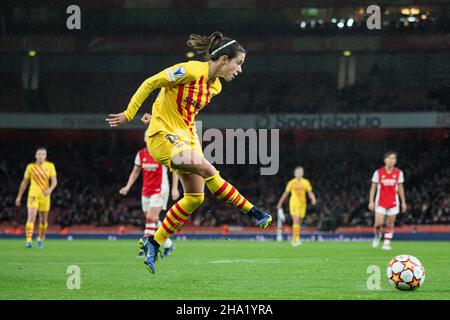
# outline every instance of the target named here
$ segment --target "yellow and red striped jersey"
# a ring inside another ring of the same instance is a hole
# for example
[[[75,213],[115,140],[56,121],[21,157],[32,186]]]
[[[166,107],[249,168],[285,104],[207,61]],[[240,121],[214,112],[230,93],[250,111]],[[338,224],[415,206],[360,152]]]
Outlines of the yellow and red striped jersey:
[[[209,71],[209,62],[190,61],[174,65],[147,79],[143,82],[131,99],[127,108],[124,113],[128,121],[132,120],[143,103],[153,90],[161,88],[159,94],[152,107],[152,117],[149,128],[147,130],[146,135],[151,136],[160,131],[182,135],[186,138],[192,141],[196,138],[195,118],[199,111],[206,107],[214,96],[221,92],[222,86],[218,77],[214,82],[208,83]],[[184,131],[188,135],[183,135]]]
[[[30,186],[28,194],[30,196],[35,196],[37,197],[44,196],[44,191],[49,188],[50,184],[50,179],[52,176],[56,176],[56,172],[54,164],[51,162],[46,161],[41,165],[35,163],[31,163],[27,165],[23,178],[30,179]]]

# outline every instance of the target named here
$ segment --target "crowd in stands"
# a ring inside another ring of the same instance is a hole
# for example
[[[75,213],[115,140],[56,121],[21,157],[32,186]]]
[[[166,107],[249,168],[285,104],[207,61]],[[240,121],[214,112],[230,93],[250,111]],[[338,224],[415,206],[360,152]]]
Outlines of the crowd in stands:
[[[374,75],[345,89],[337,90],[335,82],[325,75],[297,74],[282,74],[282,79],[272,74],[243,74],[236,84],[225,86],[219,98],[213,100],[204,112],[209,114],[224,113],[239,113],[244,111],[248,113],[320,113],[347,112],[399,112],[428,111],[450,111],[450,85],[443,80],[412,83],[398,83],[394,81],[386,85],[386,79],[378,75],[375,69]],[[130,75],[69,74],[71,75],[60,74],[42,77],[39,90],[24,90],[21,86],[21,82],[12,75],[4,75],[0,77],[5,86],[0,89],[0,104],[3,112],[98,113],[107,113],[113,110],[120,110],[126,107],[131,97],[140,84],[150,74]],[[144,104],[143,109],[150,111],[152,102],[156,96],[156,92]],[[301,81],[295,80],[299,78],[306,80]]]
[[[356,143],[352,140],[330,141],[323,139],[297,143],[293,137],[281,140],[280,172],[273,176],[260,175],[258,165],[217,165],[221,175],[238,188],[240,192],[256,205],[275,214],[276,204],[297,165],[305,167],[305,176],[311,181],[318,200],[317,206],[309,207],[305,224],[324,230],[333,230],[340,226],[370,226],[374,215],[367,209],[370,180],[375,169],[381,166],[383,153],[389,149],[397,150],[400,154],[398,165],[405,173],[406,196],[409,208],[407,212],[398,216],[398,223],[402,225],[429,224],[450,224],[450,142],[448,138],[440,143],[431,143],[418,133],[411,135],[411,139],[396,142],[378,141]],[[55,163],[58,174],[59,184],[52,196],[52,213],[50,221],[62,227],[85,224],[97,226],[126,225],[140,226],[144,222],[140,204],[140,182],[138,181],[127,197],[120,196],[117,191],[125,184],[133,165],[134,155],[144,145],[115,140],[104,133],[97,137],[93,136],[88,143],[70,143],[59,145],[50,145],[48,149],[49,159]],[[5,222],[15,226],[24,224],[26,216],[26,204],[24,199],[20,208],[14,207],[14,200],[27,162],[33,161],[34,150],[30,144],[9,145],[2,146],[2,154],[6,155],[0,162],[0,223]],[[252,226],[254,222],[235,209],[216,200],[207,191],[204,205],[195,212],[190,223],[197,226],[219,226],[223,224],[245,226]]]

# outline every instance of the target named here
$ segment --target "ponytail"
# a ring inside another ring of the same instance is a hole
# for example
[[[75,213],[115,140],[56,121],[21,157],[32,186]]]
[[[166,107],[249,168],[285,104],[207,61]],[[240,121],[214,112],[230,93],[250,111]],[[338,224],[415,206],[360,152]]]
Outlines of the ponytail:
[[[216,31],[207,37],[196,34],[191,34],[187,41],[187,45],[191,47],[195,50],[197,54],[204,54],[205,60],[217,60],[220,56],[225,55],[230,59],[234,58],[238,52],[246,53],[242,46],[236,41],[232,39],[223,36],[222,32]]]

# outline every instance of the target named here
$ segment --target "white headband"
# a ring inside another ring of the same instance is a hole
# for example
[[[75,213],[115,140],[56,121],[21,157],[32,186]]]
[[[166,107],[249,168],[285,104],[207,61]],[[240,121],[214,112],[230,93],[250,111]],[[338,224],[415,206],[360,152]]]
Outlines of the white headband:
[[[236,40],[233,40],[229,41],[229,42],[214,50],[211,55],[213,56],[215,54],[219,51],[228,46],[236,42]]]

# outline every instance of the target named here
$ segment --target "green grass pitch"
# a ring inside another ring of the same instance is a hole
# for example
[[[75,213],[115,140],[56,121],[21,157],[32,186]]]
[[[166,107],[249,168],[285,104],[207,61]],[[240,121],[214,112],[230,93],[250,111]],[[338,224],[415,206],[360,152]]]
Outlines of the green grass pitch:
[[[124,240],[111,241],[103,240],[47,240],[44,249],[25,249],[23,240],[0,240],[0,299],[372,299],[450,299],[450,242],[393,242],[393,250],[388,252],[371,248],[370,242],[306,242],[298,248],[292,248],[288,242],[228,240],[199,240],[177,241],[175,250],[169,258],[157,261],[157,274],[150,274],[144,266],[142,258],[136,257],[138,241]],[[403,253],[417,256],[424,265],[426,273],[424,286],[413,292],[402,292],[390,286],[385,276],[386,266],[392,257]],[[70,265],[78,265],[81,271],[81,288],[69,290],[66,284],[68,276],[67,269]],[[368,275],[367,268],[371,265],[379,266],[381,273],[381,289],[369,290],[367,286]]]

